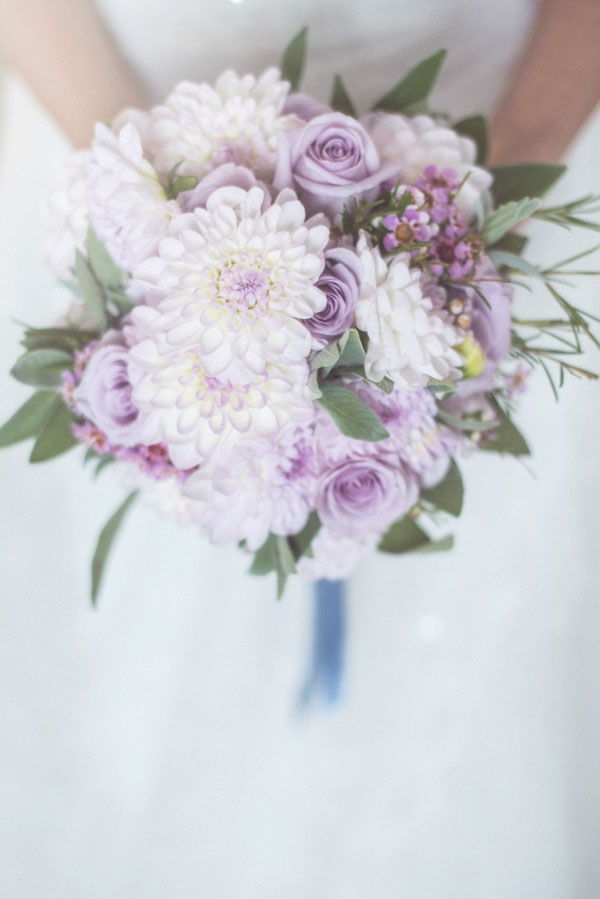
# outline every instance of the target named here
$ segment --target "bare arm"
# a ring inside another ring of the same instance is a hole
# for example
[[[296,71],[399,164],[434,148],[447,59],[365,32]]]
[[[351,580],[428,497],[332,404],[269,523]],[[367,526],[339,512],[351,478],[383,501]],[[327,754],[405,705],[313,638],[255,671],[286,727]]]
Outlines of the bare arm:
[[[539,161],[552,162],[558,161],[577,132],[600,98],[600,0],[543,0],[531,37],[492,121],[491,136],[491,164]]]
[[[125,106],[144,105],[143,91],[100,20],[91,0],[0,0],[0,55],[20,72],[74,144],[82,147],[90,142],[94,121],[108,121]]]

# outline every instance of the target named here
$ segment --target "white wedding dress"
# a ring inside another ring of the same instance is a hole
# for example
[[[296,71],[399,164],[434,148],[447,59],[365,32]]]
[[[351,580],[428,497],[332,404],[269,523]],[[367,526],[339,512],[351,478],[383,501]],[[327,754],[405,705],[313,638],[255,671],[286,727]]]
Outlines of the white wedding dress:
[[[366,560],[350,582],[346,684],[340,706],[299,715],[294,705],[309,655],[311,605],[307,584],[292,582],[283,601],[276,604],[272,580],[245,577],[246,561],[235,549],[215,548],[143,507],[132,510],[113,554],[97,612],[88,605],[88,566],[98,530],[122,499],[122,487],[106,472],[95,484],[72,453],[41,467],[27,465],[24,444],[2,452],[0,717],[0,892],[9,899],[445,899],[586,899],[600,894],[598,870],[598,661],[600,386],[568,382],[557,405],[541,373],[533,378],[519,417],[534,451],[527,463],[484,455],[463,461],[467,498],[452,554]],[[305,22],[311,26],[307,89],[326,99],[332,74],[341,71],[349,90],[365,108],[415,62],[444,45],[450,52],[434,101],[457,116],[490,108],[529,31],[535,6],[522,0],[419,0],[325,0],[321,4],[271,0],[103,0],[107,21],[158,99],[180,78],[211,79],[224,67],[255,71],[278,59],[281,47]],[[4,421],[27,395],[6,373],[18,352],[16,319],[42,326],[63,310],[40,261],[39,201],[57,181],[68,148],[49,118],[15,75],[5,75],[0,124],[0,278],[2,297],[0,413]],[[554,196],[578,196],[598,185],[600,118],[593,117],[570,151],[572,170]],[[594,241],[538,229],[532,252],[534,260],[557,260]]]

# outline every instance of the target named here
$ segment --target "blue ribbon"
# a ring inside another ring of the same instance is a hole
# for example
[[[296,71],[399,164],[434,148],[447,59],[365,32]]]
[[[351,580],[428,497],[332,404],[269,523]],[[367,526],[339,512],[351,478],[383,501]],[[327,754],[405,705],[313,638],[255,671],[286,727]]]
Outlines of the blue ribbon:
[[[299,697],[299,707],[304,708],[320,696],[326,705],[333,705],[338,701],[342,687],[345,643],[345,585],[343,581],[331,581],[321,579],[314,584],[313,611],[313,643],[309,671]]]

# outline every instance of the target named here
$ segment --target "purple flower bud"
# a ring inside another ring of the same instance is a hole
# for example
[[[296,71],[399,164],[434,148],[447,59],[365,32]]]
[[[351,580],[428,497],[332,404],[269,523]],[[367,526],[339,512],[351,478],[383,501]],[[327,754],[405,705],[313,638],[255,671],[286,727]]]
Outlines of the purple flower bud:
[[[306,321],[307,326],[320,345],[324,345],[338,338],[351,326],[354,316],[354,308],[357,300],[361,271],[359,258],[356,253],[348,249],[340,247],[325,251],[325,267],[316,285],[326,296],[326,305],[322,310]]]
[[[348,460],[333,470],[326,472],[320,479],[317,486],[316,508],[322,523],[338,536],[350,536],[355,534],[358,526],[363,534],[375,531],[382,533],[394,521],[403,517],[416,500],[417,490],[415,482],[401,467],[370,457],[362,457]]]
[[[364,196],[374,197],[381,182],[390,175],[390,171],[382,169],[377,149],[364,128],[356,119],[336,112],[331,112],[313,117],[304,127],[280,135],[277,167],[274,180],[275,187],[280,190],[289,186],[299,193],[309,214],[321,211],[331,216],[341,212],[351,198]]]
[[[184,211],[190,212],[199,207],[205,207],[208,199],[215,190],[224,187],[238,187],[246,191],[258,185],[264,189],[265,199],[263,205],[263,212],[270,204],[269,192],[264,184],[258,182],[253,172],[246,168],[230,162],[222,165],[212,171],[207,175],[190,191],[181,194],[181,199]]]
[[[137,443],[137,426],[138,410],[131,400],[132,389],[128,375],[128,352],[125,347],[116,344],[102,345],[94,352],[89,361],[74,395],[77,410],[101,430],[112,444],[131,446]]]
[[[506,356],[510,350],[511,310],[512,288],[507,282],[501,280],[501,277],[489,259],[485,258],[482,264],[477,268],[475,281],[489,304],[489,308],[477,294],[473,293],[471,313],[471,328],[474,336],[489,361],[497,362]]]

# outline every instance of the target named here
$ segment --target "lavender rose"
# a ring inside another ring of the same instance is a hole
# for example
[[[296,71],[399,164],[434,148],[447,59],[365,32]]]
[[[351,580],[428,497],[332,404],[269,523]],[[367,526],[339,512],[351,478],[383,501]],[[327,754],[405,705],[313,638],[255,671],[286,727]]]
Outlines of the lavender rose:
[[[246,191],[256,186],[260,186],[263,190],[265,197],[262,212],[270,205],[270,198],[268,189],[262,182],[258,182],[253,172],[246,168],[232,163],[225,163],[212,171],[207,175],[191,190],[181,194],[182,206],[187,213],[198,207],[205,207],[208,199],[213,192],[222,187],[238,187]]]
[[[390,175],[390,171],[382,169],[378,152],[373,142],[361,124],[351,117],[334,111],[313,117],[303,128],[281,134],[274,184],[277,189],[291,187],[299,193],[309,214],[322,211],[331,216],[341,212],[351,198],[365,195],[374,197],[379,184]]]
[[[283,109],[283,115],[294,115],[307,122],[317,116],[332,112],[331,108],[309,96],[302,93],[293,93],[288,96]]]
[[[477,268],[476,279],[484,279],[480,288],[490,306],[488,307],[478,295],[473,292],[471,315],[471,327],[474,337],[480,345],[488,361],[497,362],[505,357],[510,350],[511,310],[512,288],[505,282],[501,281],[501,277],[491,262],[486,259],[481,266]]]
[[[416,500],[418,491],[414,480],[400,467],[374,458],[361,457],[348,460],[337,468],[324,474],[317,485],[316,508],[322,522],[334,534],[341,536],[351,536],[356,533],[357,523],[363,533],[374,532],[382,533],[394,521],[403,517]]]
[[[101,345],[93,354],[86,366],[81,380],[74,393],[77,410],[99,428],[106,435],[110,442],[124,446],[133,446],[138,442],[137,427],[138,410],[131,398],[132,389],[128,375],[128,363],[129,355],[126,348],[117,344]]]
[[[354,308],[357,300],[361,273],[360,259],[353,251],[340,247],[326,251],[324,269],[316,285],[326,296],[326,306],[305,322],[319,346],[323,346],[341,336],[351,326],[354,316]]]

